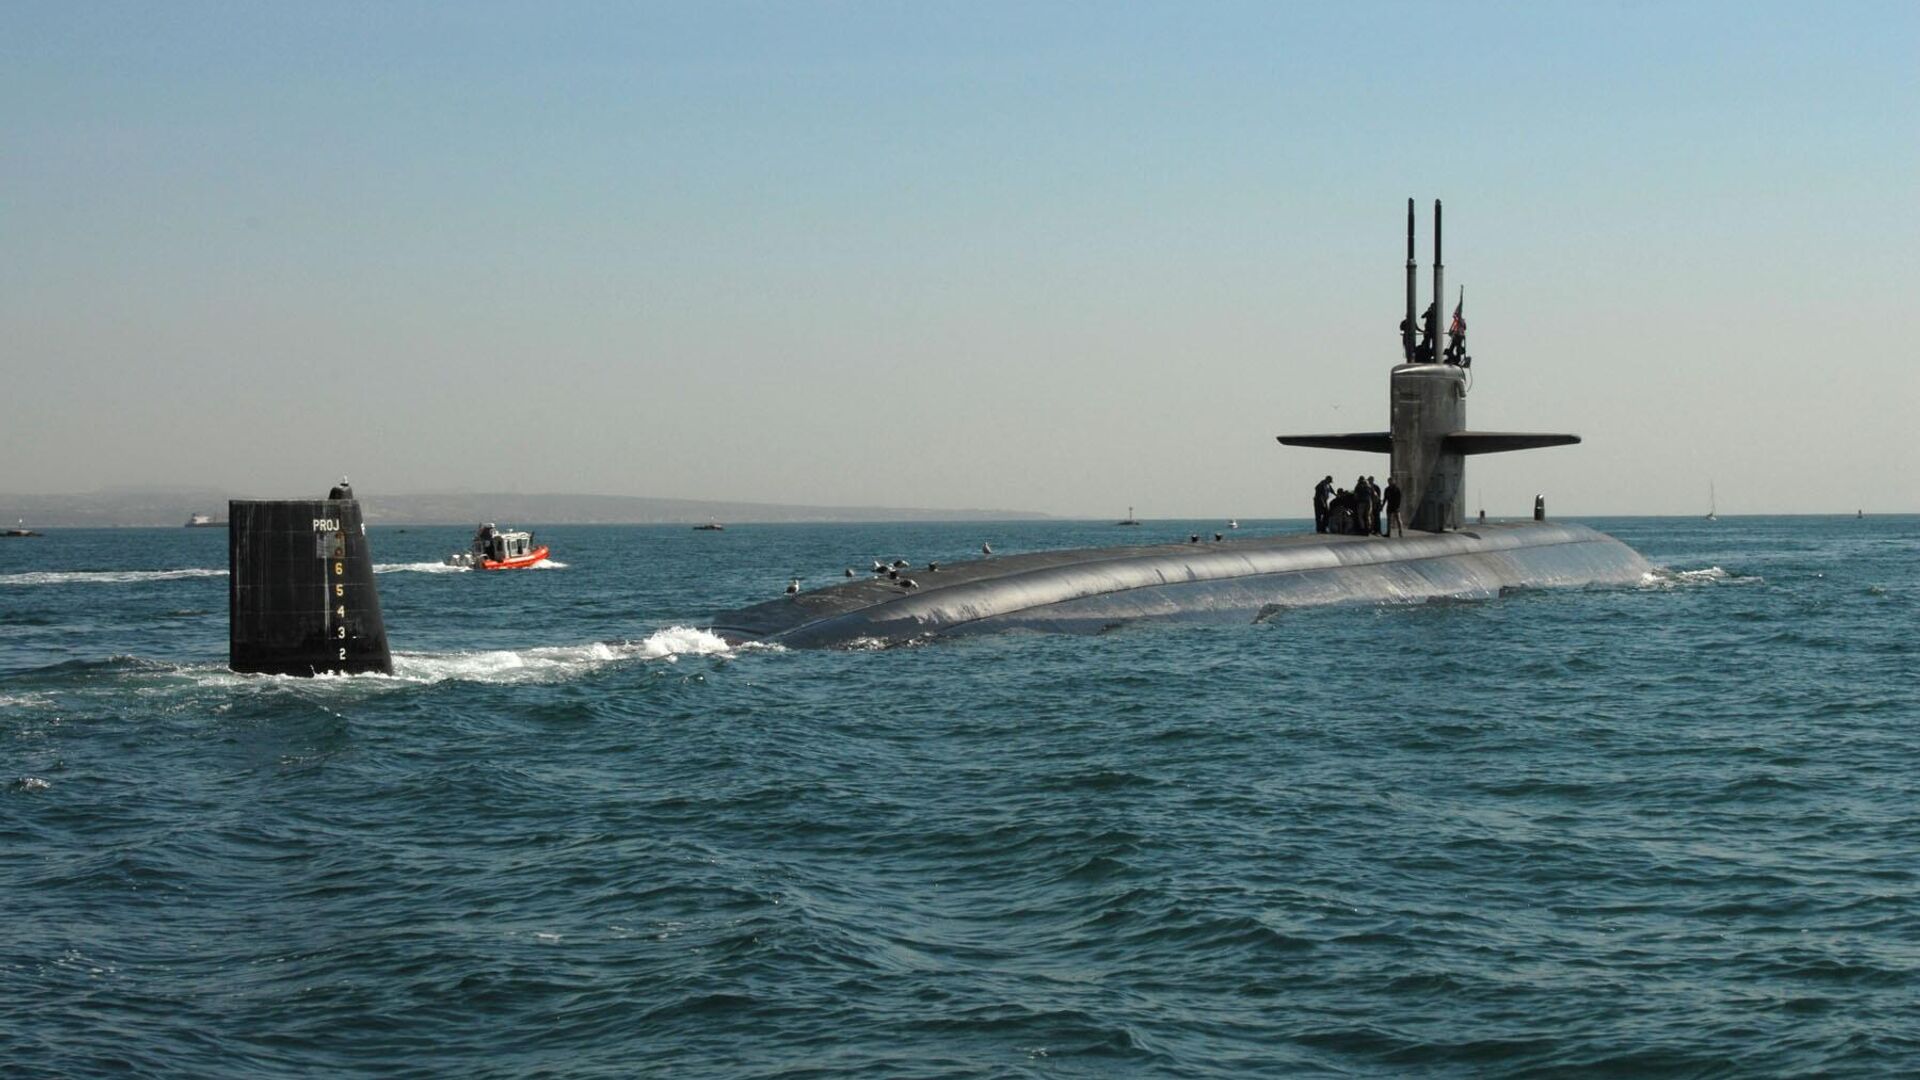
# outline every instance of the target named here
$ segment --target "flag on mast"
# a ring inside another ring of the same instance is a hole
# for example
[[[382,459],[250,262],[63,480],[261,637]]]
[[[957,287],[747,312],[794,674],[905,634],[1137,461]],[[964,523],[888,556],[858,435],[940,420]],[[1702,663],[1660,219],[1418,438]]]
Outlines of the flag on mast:
[[[1458,301],[1448,331],[1450,336],[1458,337],[1466,334],[1466,326],[1463,316],[1464,294],[1464,288],[1462,285]]]

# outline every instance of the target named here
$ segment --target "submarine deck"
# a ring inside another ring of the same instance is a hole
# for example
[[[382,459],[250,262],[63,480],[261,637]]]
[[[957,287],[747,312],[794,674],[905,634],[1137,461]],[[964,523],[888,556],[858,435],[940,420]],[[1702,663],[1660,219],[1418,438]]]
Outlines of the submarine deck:
[[[714,616],[712,629],[731,640],[770,640],[803,647],[866,643],[891,644],[937,634],[980,632],[1017,626],[1064,631],[1097,631],[1125,621],[1150,618],[1239,620],[1265,617],[1289,607],[1346,602],[1408,602],[1434,598],[1490,596],[1505,588],[1633,582],[1649,569],[1644,559],[1617,540],[1582,525],[1522,522],[1480,525],[1447,533],[1416,533],[1394,538],[1307,533],[1213,541],[1069,549],[990,556],[944,565],[937,571],[901,570],[917,589],[880,576],[803,592]]]

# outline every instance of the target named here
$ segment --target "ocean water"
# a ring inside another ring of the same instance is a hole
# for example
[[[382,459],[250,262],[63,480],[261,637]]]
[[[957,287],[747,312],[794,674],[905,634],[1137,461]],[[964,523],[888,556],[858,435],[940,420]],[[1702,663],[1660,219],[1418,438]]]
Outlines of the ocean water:
[[[1639,587],[1515,593],[1490,602],[1301,611],[1249,626],[1136,626],[1093,638],[1011,634],[882,651],[731,650],[700,629],[702,617],[888,557],[957,560],[990,539],[1000,552],[1210,532],[1218,522],[1008,524],[543,528],[556,564],[520,574],[448,573],[434,565],[468,530],[375,528],[371,535],[397,675],[303,680],[227,673],[223,530],[77,530],[0,543],[0,1063],[7,1076],[315,1076],[1028,1077],[1916,1075],[1920,1067],[1920,517],[1593,520],[1662,567]]]

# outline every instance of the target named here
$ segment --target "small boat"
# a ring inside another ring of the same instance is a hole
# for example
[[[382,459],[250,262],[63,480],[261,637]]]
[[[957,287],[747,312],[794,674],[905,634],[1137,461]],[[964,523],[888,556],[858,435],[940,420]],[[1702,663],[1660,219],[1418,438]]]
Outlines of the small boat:
[[[201,513],[192,513],[183,526],[189,528],[201,528],[216,527],[223,528],[227,526],[227,522],[215,520],[211,515]]]
[[[724,526],[714,520],[707,523],[693,526],[693,531],[724,531]]]
[[[1237,519],[1229,519],[1228,526],[1229,530],[1238,529],[1240,526]]]
[[[1710,506],[1709,511],[1704,520],[1711,522],[1717,521],[1717,495],[1712,481],[1710,481]]]
[[[502,530],[492,523],[486,523],[479,526],[468,551],[452,553],[445,561],[446,565],[487,570],[529,569],[549,556],[549,548],[544,545],[535,546],[532,532]]]
[[[1115,523],[1118,526],[1138,526],[1142,523],[1134,516],[1134,508],[1130,506],[1126,518]]]
[[[13,538],[37,537],[43,535],[36,531],[24,527],[24,518],[20,518],[16,527],[0,531],[0,537]]]

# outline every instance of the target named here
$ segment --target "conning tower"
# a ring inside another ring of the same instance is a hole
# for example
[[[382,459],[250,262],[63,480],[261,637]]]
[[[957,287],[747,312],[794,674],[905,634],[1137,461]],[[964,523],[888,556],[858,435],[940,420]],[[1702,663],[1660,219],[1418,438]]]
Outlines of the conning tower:
[[[325,500],[229,501],[230,617],[230,665],[234,671],[307,676],[325,673],[392,672],[392,663],[359,505],[344,477]]]
[[[1285,435],[1276,437],[1284,445],[1390,454],[1390,474],[1402,491],[1406,528],[1434,532],[1458,527],[1465,517],[1465,458],[1471,455],[1579,443],[1579,436],[1571,434],[1473,431],[1467,427],[1465,405],[1472,359],[1465,352],[1464,298],[1457,306],[1448,333],[1452,342],[1442,349],[1438,306],[1444,294],[1440,200],[1434,202],[1434,299],[1420,328],[1426,339],[1416,344],[1413,199],[1409,199],[1407,225],[1407,308],[1402,328],[1403,362],[1390,371],[1390,431],[1313,435]]]

